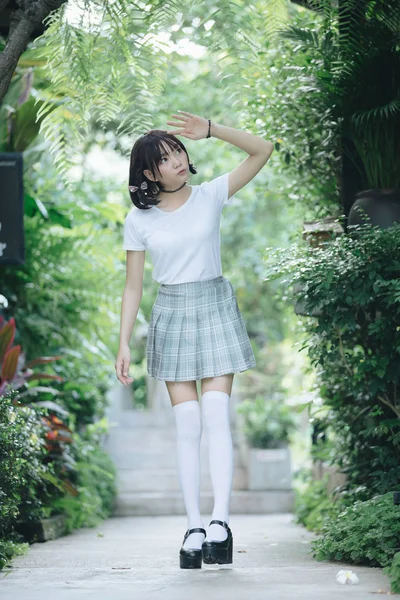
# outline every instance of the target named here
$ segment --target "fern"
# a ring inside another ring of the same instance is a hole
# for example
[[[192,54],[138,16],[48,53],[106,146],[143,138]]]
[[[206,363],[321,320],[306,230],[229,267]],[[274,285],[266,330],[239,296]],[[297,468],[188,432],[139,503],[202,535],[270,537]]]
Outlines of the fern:
[[[68,22],[68,5],[50,15],[46,21],[47,28],[42,37],[37,39],[36,60],[46,61],[41,71],[50,84],[47,89],[38,91],[36,98],[42,102],[37,116],[41,119],[41,132],[48,144],[58,170],[68,184],[68,173],[85,142],[91,123],[95,122],[103,128],[115,126],[118,135],[131,137],[150,129],[154,123],[159,97],[163,93],[169,55],[159,34],[171,31],[171,27],[177,24],[185,29],[189,23],[195,42],[202,37],[212,58],[218,80],[226,80],[227,98],[231,104],[239,101],[244,77],[251,66],[259,67],[260,38],[259,13],[255,19],[254,7],[241,0],[217,0],[212,3],[198,3],[191,0],[184,2],[176,0],[152,0],[145,4],[123,0],[103,2],[99,0],[79,0],[74,4],[82,11],[79,23]],[[264,3],[259,0],[255,8],[261,13],[266,32],[270,32],[285,20],[288,0],[270,0]],[[215,21],[210,36],[204,35],[203,25],[208,21]],[[197,28],[191,25],[196,16],[200,23]],[[186,29],[178,35],[187,35]]]

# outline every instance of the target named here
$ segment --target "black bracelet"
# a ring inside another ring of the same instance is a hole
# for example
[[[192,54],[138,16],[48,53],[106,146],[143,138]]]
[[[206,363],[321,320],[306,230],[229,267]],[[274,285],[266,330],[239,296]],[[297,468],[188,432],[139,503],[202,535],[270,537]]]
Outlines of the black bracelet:
[[[211,126],[211,119],[208,119],[208,124],[209,122],[208,129],[208,133],[206,137],[206,138],[210,138],[211,136],[210,130]]]

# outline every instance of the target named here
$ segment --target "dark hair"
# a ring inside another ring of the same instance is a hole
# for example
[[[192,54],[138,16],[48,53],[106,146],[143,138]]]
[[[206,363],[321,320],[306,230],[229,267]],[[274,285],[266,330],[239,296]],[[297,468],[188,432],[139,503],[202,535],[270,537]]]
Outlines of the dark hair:
[[[179,147],[186,153],[188,160],[190,172],[196,175],[197,171],[190,161],[188,153],[184,145],[177,137],[162,130],[151,130],[137,139],[131,151],[129,178],[129,186],[136,186],[138,189],[134,192],[129,191],[130,197],[132,202],[137,208],[145,210],[160,203],[156,196],[161,185],[156,184],[145,176],[143,172],[146,169],[150,170],[155,179],[160,174],[158,166],[166,145],[173,150]],[[142,190],[141,186],[145,181],[148,187]]]

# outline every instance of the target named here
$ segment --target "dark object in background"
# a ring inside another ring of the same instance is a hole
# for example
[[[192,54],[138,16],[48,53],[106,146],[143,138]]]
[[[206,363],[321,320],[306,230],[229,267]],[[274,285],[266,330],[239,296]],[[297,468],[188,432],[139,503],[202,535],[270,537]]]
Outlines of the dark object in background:
[[[348,218],[348,225],[354,225],[369,224],[372,226],[377,226],[383,229],[387,229],[395,223],[400,221],[400,189],[393,188],[391,189],[373,189],[361,191],[355,195],[356,199],[351,208]]]
[[[23,264],[25,260],[24,230],[23,223],[24,212],[23,197],[23,168],[22,153],[16,152],[11,152],[7,153],[0,153],[0,264]]]
[[[319,440],[324,443],[327,441],[326,428],[326,424],[325,424],[320,421],[316,419],[313,424],[312,437],[312,445],[317,445],[317,444]]]

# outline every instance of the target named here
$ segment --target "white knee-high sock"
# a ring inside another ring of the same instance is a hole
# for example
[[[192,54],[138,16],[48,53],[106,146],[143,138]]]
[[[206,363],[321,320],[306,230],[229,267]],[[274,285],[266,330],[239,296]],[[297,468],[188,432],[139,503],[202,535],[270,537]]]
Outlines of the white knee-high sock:
[[[202,396],[202,416],[203,424],[208,436],[210,472],[214,496],[214,506],[212,518],[224,521],[229,525],[229,512],[230,496],[232,485],[234,463],[233,456],[233,446],[229,418],[229,404],[230,396],[226,393],[219,391],[207,391]],[[223,527],[217,524],[213,524],[208,527],[206,541],[221,541],[227,538],[227,532]]]
[[[176,453],[178,473],[188,520],[187,528],[204,527],[200,512],[200,445],[202,429],[200,405],[197,400],[185,401],[173,406],[177,433],[176,442]],[[198,532],[189,535],[184,544],[184,548],[200,548],[205,538],[204,534]]]

